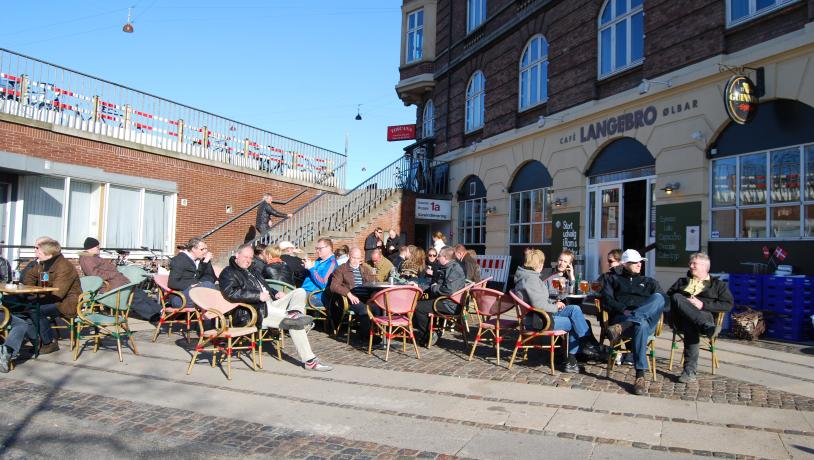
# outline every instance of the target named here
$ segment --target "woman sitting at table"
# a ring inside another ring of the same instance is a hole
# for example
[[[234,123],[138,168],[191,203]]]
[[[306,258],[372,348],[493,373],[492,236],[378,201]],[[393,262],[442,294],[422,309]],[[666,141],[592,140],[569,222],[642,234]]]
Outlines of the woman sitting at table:
[[[35,300],[40,301],[40,333],[42,344],[39,353],[45,354],[57,351],[59,347],[50,326],[50,320],[54,320],[60,315],[70,319],[76,316],[78,299],[82,292],[77,271],[73,264],[63,257],[60,244],[54,240],[49,240],[35,245],[36,265],[26,272],[22,281],[24,285],[36,286],[42,284],[43,274],[48,273],[48,286],[58,289]],[[32,319],[36,313],[31,312]]]
[[[412,250],[408,259],[402,264],[399,276],[405,280],[419,282],[420,279],[424,278],[426,269],[425,260],[425,253],[423,249],[413,246],[412,245]]]
[[[579,306],[575,305],[567,305],[560,301],[551,298],[546,283],[539,277],[545,263],[545,256],[542,251],[534,249],[526,252],[525,265],[517,269],[514,279],[515,283],[514,292],[527,303],[537,309],[543,310],[549,314],[553,323],[552,329],[569,331],[568,342],[568,357],[563,370],[567,373],[578,373],[579,369],[576,357],[577,352],[581,352],[586,358],[595,359],[599,357],[599,351],[591,342],[591,334],[584,316]],[[542,330],[545,322],[539,313],[532,312],[525,317],[524,327],[529,330]]]

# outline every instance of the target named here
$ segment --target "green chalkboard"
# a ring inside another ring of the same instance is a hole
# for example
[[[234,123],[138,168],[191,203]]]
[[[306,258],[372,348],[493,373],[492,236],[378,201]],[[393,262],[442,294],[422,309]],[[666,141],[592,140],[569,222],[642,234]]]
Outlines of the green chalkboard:
[[[563,249],[567,248],[579,254],[579,244],[580,238],[579,234],[580,216],[579,212],[554,214],[552,220],[553,227],[552,232],[551,259],[555,260]]]
[[[687,267],[689,260],[689,255],[700,250],[701,220],[701,202],[691,202],[687,203],[656,205],[656,266],[677,267]]]

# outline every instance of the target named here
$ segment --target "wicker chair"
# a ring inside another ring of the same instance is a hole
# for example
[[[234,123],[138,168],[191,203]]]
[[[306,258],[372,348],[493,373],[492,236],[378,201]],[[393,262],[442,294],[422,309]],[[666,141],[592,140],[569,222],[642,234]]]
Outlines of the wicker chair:
[[[655,333],[647,338],[647,349],[648,361],[653,381],[656,381],[656,360],[655,353],[656,337],[661,334],[663,325],[663,315],[662,313],[656,326]],[[633,351],[627,348],[628,344],[631,344],[631,339],[624,338],[615,344],[610,343],[610,351],[608,354],[608,361],[606,375],[609,378],[616,362],[616,357]],[[609,315],[607,310],[602,307],[601,300],[597,298],[595,304],[600,324],[603,330],[609,325]]]
[[[716,345],[717,341],[717,336],[711,338],[711,339],[701,335],[701,344],[700,349],[711,352],[711,374],[715,374],[716,369],[720,367],[717,355],[717,349]],[[673,366],[674,354],[678,348],[678,341],[683,342],[683,337],[676,327],[673,327],[672,341],[668,368],[671,372]],[[715,317],[716,327],[719,331],[722,327],[726,312],[716,312]],[[684,358],[682,353],[680,364],[682,367],[684,363]]]
[[[79,344],[85,339],[92,339],[94,343],[94,354],[98,349],[102,338],[111,337],[116,338],[117,350],[120,362],[123,362],[122,349],[122,338],[126,339],[134,354],[138,355],[138,350],[128,323],[129,312],[133,297],[133,292],[139,283],[130,283],[91,298],[86,298],[78,305],[77,316],[74,320],[74,330],[75,334],[73,354],[73,361],[77,360],[80,353],[84,346]],[[89,328],[93,332],[86,332]]]
[[[412,325],[412,317],[418,301],[422,294],[422,290],[416,286],[406,285],[389,288],[379,291],[373,295],[368,303],[368,314],[371,320],[371,325],[368,354],[372,354],[372,348],[374,335],[379,335],[385,338],[385,362],[389,357],[390,345],[393,338],[403,339],[403,352],[406,352],[407,338],[411,340],[418,360],[420,356]],[[369,305],[375,304],[385,312],[383,316],[375,316]]]
[[[185,336],[188,344],[193,321],[200,321],[200,312],[195,305],[187,305],[187,300],[183,293],[178,291],[173,290],[168,287],[168,274],[156,274],[153,279],[158,289],[159,303],[162,308],[161,316],[154,332],[152,340],[155,343],[163,325],[168,324],[167,335],[170,335],[174,324],[180,324],[184,326],[186,331]],[[171,301],[173,297],[179,299],[180,306],[173,306]]]
[[[567,358],[568,332],[563,330],[556,330],[552,329],[554,324],[548,313],[541,309],[538,309],[530,305],[512,291],[509,291],[510,296],[514,301],[517,306],[517,312],[519,333],[508,368],[511,369],[519,349],[524,349],[524,359],[527,359],[528,349],[532,348],[537,349],[548,348],[550,359],[550,366],[551,374],[555,376],[555,349],[562,348]],[[542,330],[527,330],[525,327],[525,317],[533,312],[540,315],[546,322]],[[546,346],[534,342],[543,337],[549,338],[549,344]],[[559,342],[564,339],[564,345],[560,345]]]
[[[471,362],[478,344],[483,340],[492,340],[495,349],[498,366],[500,363],[500,345],[503,339],[501,331],[512,331],[518,328],[518,320],[501,318],[501,315],[515,308],[515,304],[508,302],[503,302],[504,294],[499,291],[482,287],[473,287],[470,292],[471,303],[475,306],[475,316],[478,321],[478,329],[469,358]]]

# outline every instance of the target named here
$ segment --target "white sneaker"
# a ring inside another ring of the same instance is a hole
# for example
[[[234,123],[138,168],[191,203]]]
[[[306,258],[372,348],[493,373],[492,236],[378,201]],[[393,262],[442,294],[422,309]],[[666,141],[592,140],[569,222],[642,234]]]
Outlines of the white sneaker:
[[[321,363],[318,358],[313,358],[313,359],[304,363],[304,368],[310,370],[316,371],[323,372],[331,371],[334,367]]]

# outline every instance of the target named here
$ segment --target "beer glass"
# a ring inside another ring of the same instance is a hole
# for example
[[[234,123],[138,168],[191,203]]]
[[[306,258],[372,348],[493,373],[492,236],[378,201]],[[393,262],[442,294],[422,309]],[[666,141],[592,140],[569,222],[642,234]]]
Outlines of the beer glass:
[[[579,288],[582,293],[582,294],[586,295],[588,294],[589,286],[589,282],[586,280],[581,280],[579,284]]]

